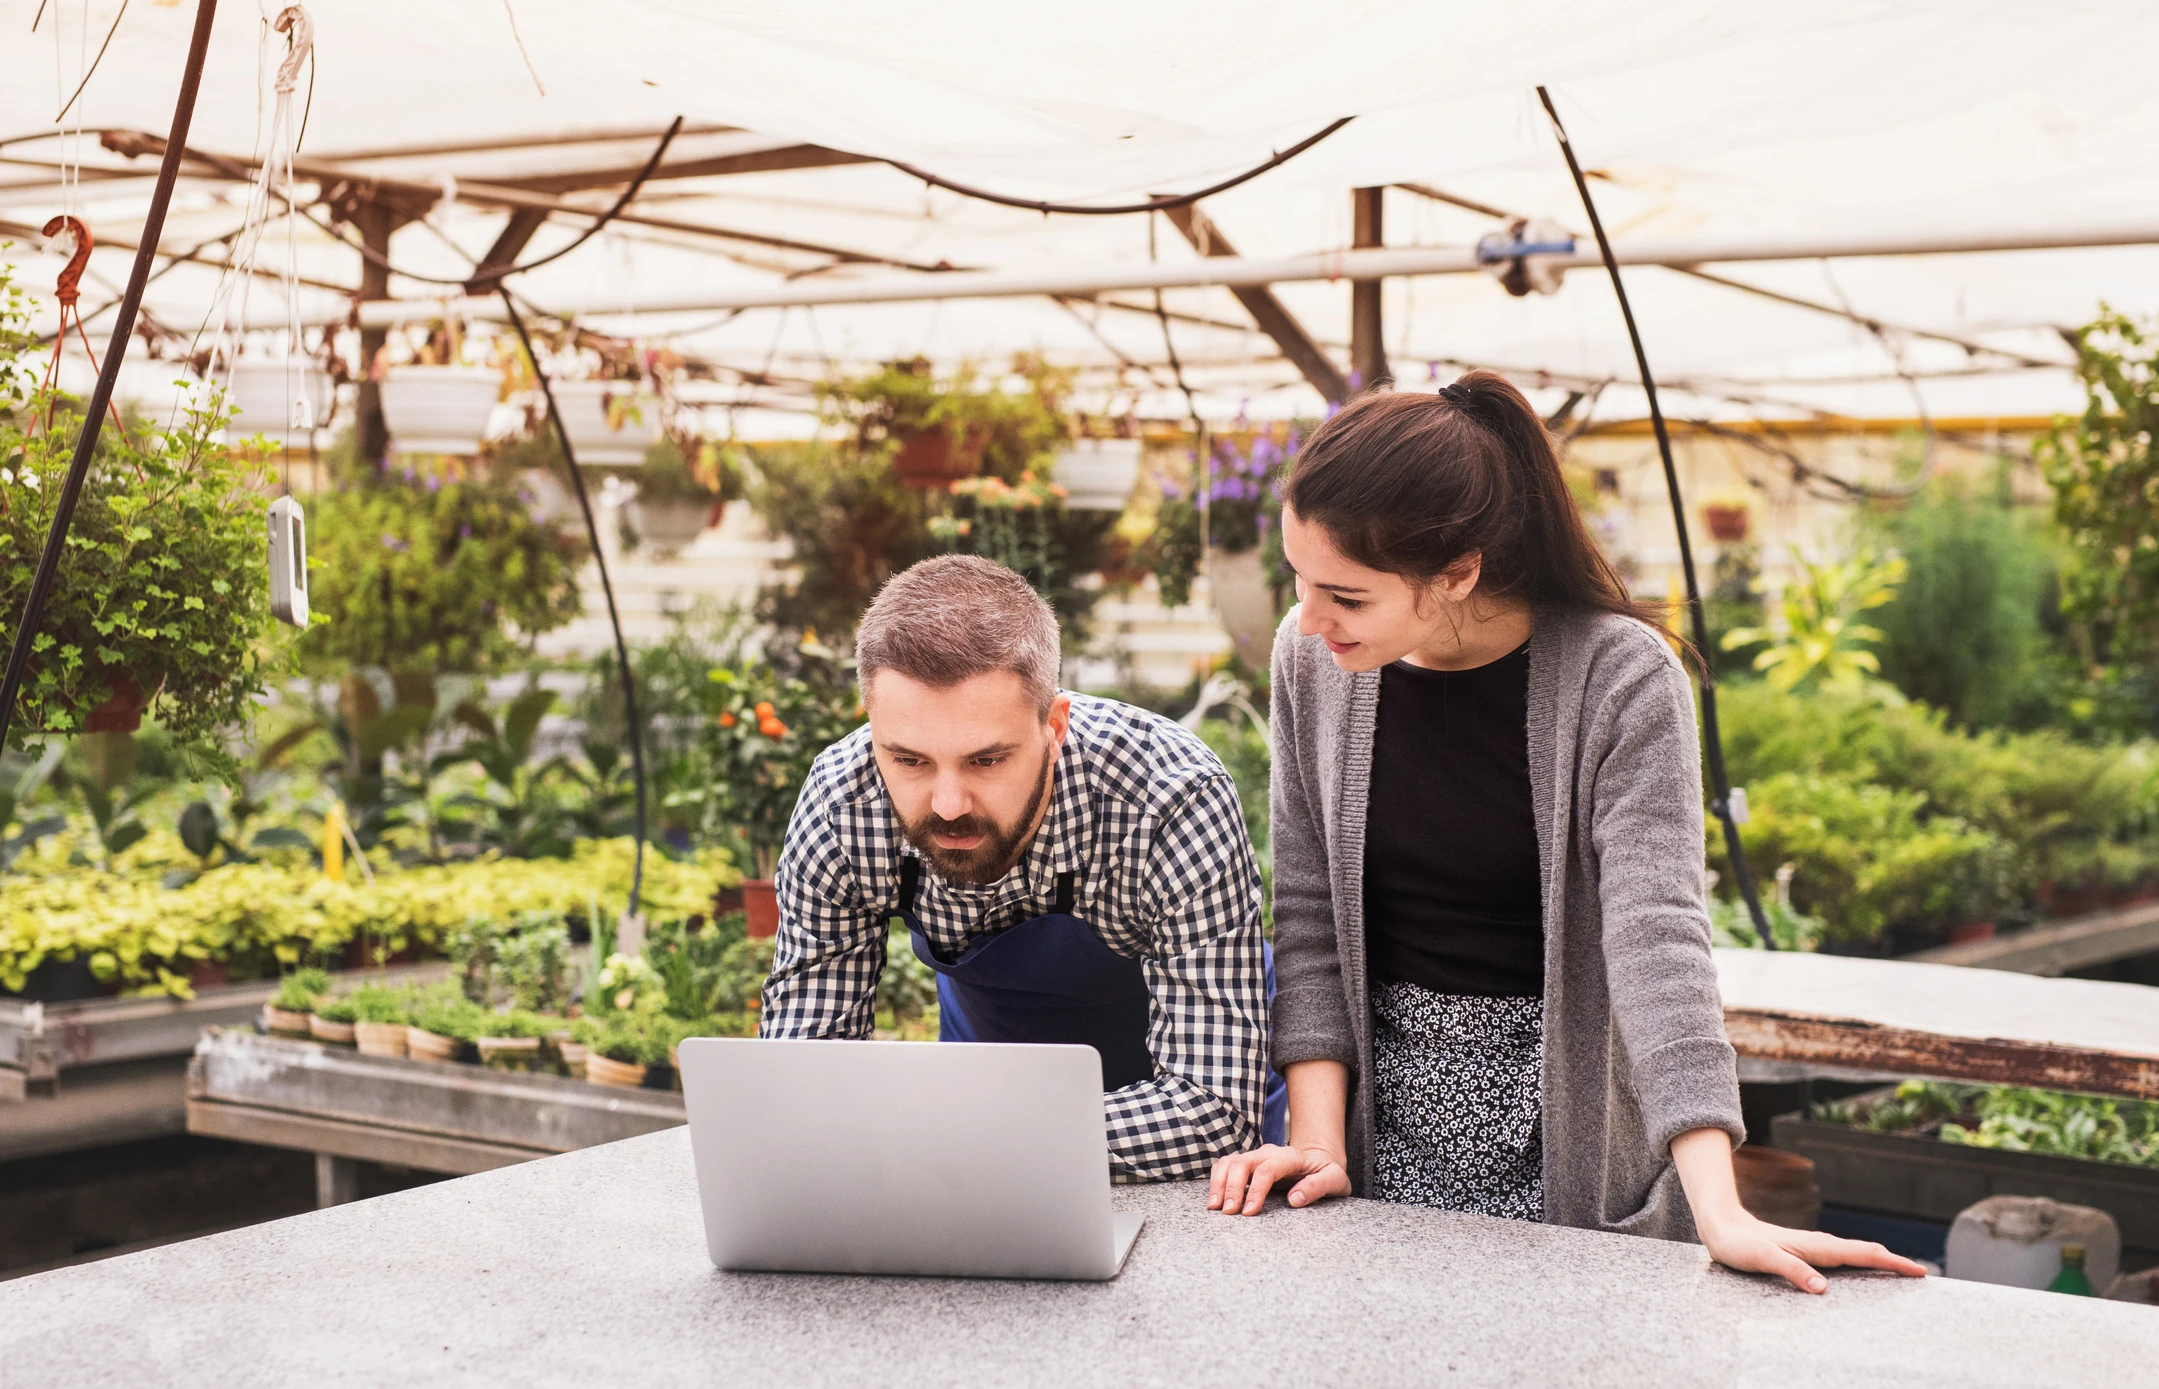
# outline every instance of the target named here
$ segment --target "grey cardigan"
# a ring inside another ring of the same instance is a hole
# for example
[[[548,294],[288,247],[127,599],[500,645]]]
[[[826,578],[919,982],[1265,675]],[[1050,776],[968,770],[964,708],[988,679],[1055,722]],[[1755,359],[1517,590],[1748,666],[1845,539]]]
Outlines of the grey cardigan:
[[[1544,1221],[1553,1224],[1692,1240],[1694,1225],[1668,1154],[1671,1139],[1694,1128],[1715,1127],[1743,1140],[1734,1051],[1725,1036],[1705,905],[1700,757],[1690,683],[1669,646],[1647,625],[1603,612],[1541,608],[1534,615],[1528,691],[1528,750],[1541,863],[1545,944],[1543,1115]],[[1318,637],[1300,637],[1293,609],[1278,630],[1272,661],[1274,924],[1278,990],[1272,1009],[1272,1056],[1277,1069],[1305,1059],[1337,1059],[1352,1071],[1347,1140],[1352,1179],[1360,1193],[1371,1185],[1371,1042],[1363,915],[1364,835],[1380,674],[1342,672]]]

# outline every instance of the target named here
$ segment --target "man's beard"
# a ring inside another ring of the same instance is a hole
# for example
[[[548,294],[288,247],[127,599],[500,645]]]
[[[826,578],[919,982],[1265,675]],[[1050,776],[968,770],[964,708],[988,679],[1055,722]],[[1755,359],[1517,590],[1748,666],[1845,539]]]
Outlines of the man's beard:
[[[978,814],[947,821],[930,812],[912,823],[901,817],[901,826],[906,839],[921,853],[936,873],[949,881],[978,886],[993,883],[1012,869],[1047,796],[1051,781],[1051,752],[1045,751],[1041,772],[1028,805],[1010,826],[1001,826]],[[966,850],[948,849],[936,843],[932,836],[940,834],[951,837],[982,836],[981,842]]]

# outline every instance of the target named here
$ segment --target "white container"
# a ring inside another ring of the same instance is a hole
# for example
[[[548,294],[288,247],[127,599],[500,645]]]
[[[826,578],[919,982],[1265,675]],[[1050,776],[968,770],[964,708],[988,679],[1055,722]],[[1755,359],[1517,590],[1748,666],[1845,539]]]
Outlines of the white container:
[[[238,407],[239,413],[227,427],[228,438],[236,440],[263,436],[287,448],[308,448],[314,433],[331,415],[335,386],[328,374],[302,358],[281,361],[261,360],[236,362],[227,385],[227,405]]]
[[[628,503],[629,521],[641,543],[664,555],[677,553],[698,539],[709,528],[715,505],[709,502],[681,499],[650,501],[638,499]]]
[[[1249,670],[1265,671],[1270,665],[1273,640],[1279,621],[1260,548],[1232,553],[1217,549],[1210,552],[1207,576],[1215,610],[1231,638],[1236,653]]]
[[[2121,1247],[2119,1228],[2111,1215],[2097,1208],[2061,1203],[2045,1197],[1994,1196],[1960,1211],[1947,1237],[1943,1269],[1948,1277],[2032,1289],[2045,1289],[2062,1269],[2061,1245],[2082,1244],[2086,1248],[2085,1270],[2094,1288],[2106,1289],[2118,1273]]]
[[[1123,511],[1140,473],[1142,441],[1135,439],[1077,439],[1056,457],[1052,480],[1066,490],[1065,506],[1070,510]]]
[[[502,387],[502,375],[492,367],[404,365],[389,367],[380,382],[381,401],[393,453],[474,455],[479,452]]]
[[[635,382],[582,380],[549,382],[579,465],[628,466],[642,464],[647,450],[662,437],[659,401]],[[609,427],[609,404],[615,405],[620,428]]]

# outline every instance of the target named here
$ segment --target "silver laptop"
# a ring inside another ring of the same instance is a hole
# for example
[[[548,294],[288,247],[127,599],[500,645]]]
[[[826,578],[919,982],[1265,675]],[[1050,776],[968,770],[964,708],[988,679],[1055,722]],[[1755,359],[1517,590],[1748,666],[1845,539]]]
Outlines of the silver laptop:
[[[1112,1212],[1099,1054],[1087,1046],[701,1038],[685,1041],[678,1050],[710,1258],[722,1269],[908,1275],[1105,1280],[1118,1274],[1144,1217]]]

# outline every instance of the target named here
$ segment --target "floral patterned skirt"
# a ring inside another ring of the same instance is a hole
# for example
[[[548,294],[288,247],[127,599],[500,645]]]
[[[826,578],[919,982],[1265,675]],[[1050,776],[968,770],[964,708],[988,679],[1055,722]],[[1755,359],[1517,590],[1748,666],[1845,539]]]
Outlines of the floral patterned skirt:
[[[1372,1195],[1378,1199],[1532,1221],[1542,1218],[1540,1081],[1543,1055],[1543,1000],[1539,997],[1488,997],[1441,994],[1399,980],[1372,986],[1374,1142]]]

